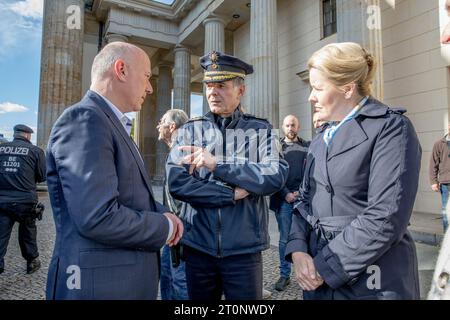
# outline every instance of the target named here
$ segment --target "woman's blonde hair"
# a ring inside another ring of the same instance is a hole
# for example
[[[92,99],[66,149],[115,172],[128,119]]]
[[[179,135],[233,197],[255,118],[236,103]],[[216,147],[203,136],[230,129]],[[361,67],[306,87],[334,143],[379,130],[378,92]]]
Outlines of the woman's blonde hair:
[[[354,82],[357,85],[358,93],[364,96],[371,94],[371,87],[376,68],[376,63],[374,57],[357,43],[349,42],[342,43],[333,43],[325,46],[314,53],[308,61],[308,69],[314,68],[324,73],[328,80],[338,87]]]

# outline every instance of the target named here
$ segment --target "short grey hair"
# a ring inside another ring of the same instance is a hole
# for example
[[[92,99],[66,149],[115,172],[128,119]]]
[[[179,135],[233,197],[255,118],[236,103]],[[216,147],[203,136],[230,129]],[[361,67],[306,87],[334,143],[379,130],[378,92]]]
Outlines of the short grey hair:
[[[91,71],[91,75],[92,83],[94,83],[105,76],[111,69],[115,62],[120,59],[124,60],[128,65],[131,56],[133,52],[133,46],[126,43],[120,42],[114,42],[107,45],[98,53],[94,59]]]
[[[245,80],[244,79],[240,77],[235,77],[237,78],[232,79],[233,83],[234,86],[237,87],[245,84]]]
[[[179,109],[171,109],[166,112],[163,116],[164,122],[167,124],[175,124],[176,129],[178,129],[179,128],[189,120],[189,118],[185,112],[183,110]]]

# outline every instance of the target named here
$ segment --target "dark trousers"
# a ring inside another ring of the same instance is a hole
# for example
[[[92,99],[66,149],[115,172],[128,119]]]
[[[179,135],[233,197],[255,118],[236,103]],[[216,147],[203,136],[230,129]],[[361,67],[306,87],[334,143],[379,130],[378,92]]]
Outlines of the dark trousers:
[[[37,244],[37,230],[35,220],[32,216],[32,211],[35,204],[4,203],[0,205],[0,268],[4,268],[4,259],[12,230],[15,222],[19,222],[19,228],[18,232],[19,244],[22,256],[28,262],[39,256]]]
[[[184,246],[184,258],[186,262],[186,276],[189,298],[192,300],[220,300],[223,292],[227,300],[262,300],[262,285],[263,281],[262,270],[262,256],[260,252],[256,253],[237,255],[221,258],[217,258],[194,249],[190,247]]]

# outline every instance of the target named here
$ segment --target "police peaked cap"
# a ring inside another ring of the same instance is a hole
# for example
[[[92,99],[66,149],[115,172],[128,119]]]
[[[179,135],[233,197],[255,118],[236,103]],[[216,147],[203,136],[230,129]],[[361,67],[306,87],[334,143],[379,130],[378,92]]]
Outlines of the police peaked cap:
[[[35,132],[31,129],[31,128],[27,126],[22,124],[17,124],[19,125],[14,126],[14,132],[20,132],[29,133],[31,134]]]
[[[203,83],[218,82],[222,82],[230,80],[239,77],[243,79],[248,75],[253,73],[253,66],[233,56],[229,55],[217,51],[213,51],[199,59],[201,67],[205,70]]]

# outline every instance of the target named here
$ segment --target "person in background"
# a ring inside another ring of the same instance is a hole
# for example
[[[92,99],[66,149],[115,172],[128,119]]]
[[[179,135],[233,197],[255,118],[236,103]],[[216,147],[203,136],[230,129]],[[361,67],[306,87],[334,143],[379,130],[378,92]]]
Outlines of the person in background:
[[[428,300],[450,300],[450,232],[447,227],[441,247],[432,281],[430,291],[428,295]],[[450,20],[443,32],[441,39],[442,44],[450,44]],[[447,200],[446,206],[442,208],[443,214],[448,218],[450,215],[450,208]],[[449,17],[450,17],[450,0],[446,0],[445,4],[445,8]],[[435,185],[434,191],[438,192]],[[450,121],[449,123],[449,129],[450,127]]]
[[[282,190],[276,193],[270,197],[270,209],[275,212],[279,233],[279,245],[280,277],[275,284],[276,291],[284,291],[290,282],[291,267],[291,263],[285,260],[285,250],[291,226],[293,206],[294,202],[298,196],[298,191],[303,179],[305,162],[308,151],[309,143],[298,136],[300,128],[299,120],[294,115],[288,115],[283,119],[282,129],[285,136],[280,140],[282,148],[282,154],[284,159],[289,165],[289,171],[286,183]]]
[[[317,132],[318,130],[325,122],[320,119],[319,118],[319,114],[318,112],[314,112],[313,115],[313,128],[316,129]]]
[[[441,43],[444,44],[449,44],[450,42],[450,20],[446,25],[442,33],[441,38]],[[447,14],[450,18],[450,0],[446,0],[445,3],[445,8],[447,12]]]
[[[181,260],[182,251],[181,244],[170,247],[166,244],[163,248],[161,259],[160,291],[162,300],[188,300],[188,295],[186,281],[185,262]],[[166,112],[159,121],[157,128],[159,135],[157,140],[164,142],[171,150],[179,128],[190,119],[183,110],[173,109]],[[167,179],[165,177],[163,191],[163,204],[178,217],[181,211],[182,203],[171,196],[167,184]]]
[[[444,234],[447,231],[449,223],[448,213],[446,209],[449,197],[450,181],[450,135],[447,134],[434,144],[431,155],[429,169],[429,177],[432,190],[441,194],[441,210],[443,221]],[[448,122],[448,129],[450,133],[450,122]]]
[[[4,270],[4,259],[12,230],[15,222],[19,222],[19,228],[18,232],[20,249],[23,257],[27,261],[26,270],[28,275],[38,270],[41,266],[37,243],[36,211],[38,202],[36,184],[46,180],[45,154],[43,150],[31,143],[31,137],[34,132],[31,128],[25,125],[19,124],[14,127],[14,141],[0,144],[0,275]]]

